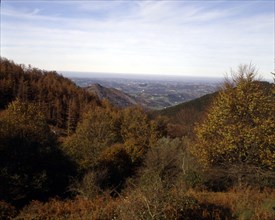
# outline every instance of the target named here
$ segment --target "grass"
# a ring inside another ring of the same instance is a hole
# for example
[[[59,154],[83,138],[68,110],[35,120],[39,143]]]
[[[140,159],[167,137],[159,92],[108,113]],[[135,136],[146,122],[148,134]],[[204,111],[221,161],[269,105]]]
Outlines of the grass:
[[[230,209],[232,213],[234,218],[242,220],[255,219],[264,219],[268,220],[275,219],[275,189],[267,189],[261,190],[253,188],[249,188],[237,189],[233,189],[227,192],[214,192],[202,191],[202,192],[191,190],[188,191],[188,195],[192,196],[197,199],[201,203],[209,203],[222,206]]]
[[[53,199],[47,202],[32,201],[29,205],[20,210],[17,216],[15,210],[6,203],[0,203],[0,218],[7,219],[123,219],[188,219],[219,220],[223,219],[228,220],[234,219],[239,220],[275,220],[275,189],[266,189],[262,190],[245,186],[244,188],[235,188],[225,192],[218,192],[202,191],[191,189],[187,191],[176,189],[169,192],[163,191],[158,192],[150,191],[145,194],[139,190],[127,192],[125,195],[114,198],[104,194],[93,198],[78,197],[68,200],[63,200]]]

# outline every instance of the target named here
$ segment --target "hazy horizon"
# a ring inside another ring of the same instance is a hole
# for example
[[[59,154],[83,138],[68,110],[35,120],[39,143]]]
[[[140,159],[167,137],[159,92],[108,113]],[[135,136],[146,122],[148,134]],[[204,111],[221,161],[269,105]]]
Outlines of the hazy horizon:
[[[142,74],[136,73],[132,74],[122,73],[99,72],[92,72],[72,71],[57,71],[57,73],[61,74],[66,77],[73,78],[85,78],[90,79],[88,78],[108,79],[120,79],[118,78],[125,79],[138,79],[151,80],[149,79],[158,80],[167,80],[188,79],[207,79],[220,80],[224,79],[224,77],[206,76],[201,75],[201,76],[195,75],[197,76],[185,75],[181,75],[161,74]]]
[[[222,77],[232,69],[236,69],[238,65],[253,63],[259,69],[259,73],[266,79],[271,79],[274,68],[274,1],[117,1],[49,1],[1,0],[1,56],[11,59],[18,63],[30,64],[38,68],[58,71],[115,73],[134,75],[139,74],[148,76],[153,75],[166,75],[208,77]]]

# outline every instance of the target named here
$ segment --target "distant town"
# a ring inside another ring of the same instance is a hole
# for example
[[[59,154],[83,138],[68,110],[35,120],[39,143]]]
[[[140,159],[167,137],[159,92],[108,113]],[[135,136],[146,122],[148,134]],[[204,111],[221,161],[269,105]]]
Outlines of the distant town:
[[[113,88],[119,90],[136,99],[140,103],[144,104],[149,108],[156,109],[160,109],[176,105],[183,102],[189,101],[207,94],[217,91],[221,85],[222,79],[216,78],[207,78],[185,77],[178,78],[165,76],[159,77],[148,77],[148,79],[142,79],[139,75],[139,78],[131,76],[126,78],[115,77],[108,77],[104,76],[101,78],[97,77],[89,78],[82,78],[70,77],[78,86],[83,87],[88,87],[94,84],[99,84],[105,87],[109,88]]]

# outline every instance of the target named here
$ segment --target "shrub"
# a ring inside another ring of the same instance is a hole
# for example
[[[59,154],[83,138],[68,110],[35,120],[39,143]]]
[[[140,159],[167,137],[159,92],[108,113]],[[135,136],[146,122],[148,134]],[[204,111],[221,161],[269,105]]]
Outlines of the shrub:
[[[195,188],[203,187],[202,186],[204,182],[204,179],[202,174],[194,170],[190,169],[191,170],[187,170],[186,174],[184,175],[183,176],[184,181],[188,188],[190,187]]]
[[[76,197],[75,199],[62,201],[61,200],[53,199],[46,203],[44,203],[37,201],[33,201],[20,212],[16,219],[61,219],[67,220],[68,219],[74,220],[75,219],[89,219],[93,220],[98,219],[113,219],[116,215],[116,211],[117,201],[113,199],[106,195],[106,196],[95,197],[94,199],[87,199],[80,197]]]
[[[11,219],[15,217],[16,215],[16,211],[15,207],[10,204],[3,201],[0,201],[0,219],[4,220],[9,219]]]

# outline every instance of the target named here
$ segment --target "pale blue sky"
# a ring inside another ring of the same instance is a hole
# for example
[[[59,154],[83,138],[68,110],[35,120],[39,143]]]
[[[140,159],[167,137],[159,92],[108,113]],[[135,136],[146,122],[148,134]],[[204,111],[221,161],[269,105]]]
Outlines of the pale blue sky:
[[[31,64],[41,69],[63,71],[72,71],[155,74],[190,76],[206,76],[221,77],[232,68],[236,68],[240,64],[254,63],[264,78],[271,78],[270,72],[274,70],[274,1],[184,1],[76,1],[60,1],[50,0],[46,1],[2,0],[1,5],[1,56],[11,59],[18,63]]]

